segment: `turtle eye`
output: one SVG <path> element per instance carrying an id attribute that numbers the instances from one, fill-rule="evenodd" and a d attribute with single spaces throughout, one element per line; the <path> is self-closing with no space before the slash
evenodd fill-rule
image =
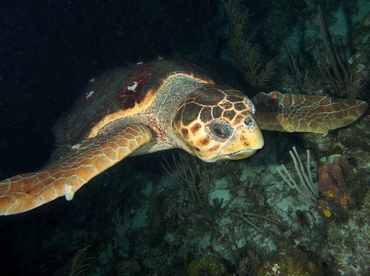
<path id="1" fill-rule="evenodd" d="M 213 122 L 208 125 L 210 129 L 213 134 L 220 138 L 225 139 L 230 137 L 232 133 L 232 128 L 229 124 L 222 122 Z"/>

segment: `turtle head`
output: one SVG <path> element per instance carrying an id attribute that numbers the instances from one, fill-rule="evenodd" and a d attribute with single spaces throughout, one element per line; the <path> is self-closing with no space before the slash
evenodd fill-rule
<path id="1" fill-rule="evenodd" d="M 173 121 L 173 128 L 180 142 L 179 146 L 191 154 L 197 156 L 204 161 L 209 162 L 214 162 L 223 159 L 242 159 L 250 156 L 263 147 L 264 142 L 262 134 L 256 122 L 253 117 L 254 111 L 254 106 L 252 102 L 239 91 L 227 86 L 221 86 L 207 85 L 189 95 L 180 105 Z"/>

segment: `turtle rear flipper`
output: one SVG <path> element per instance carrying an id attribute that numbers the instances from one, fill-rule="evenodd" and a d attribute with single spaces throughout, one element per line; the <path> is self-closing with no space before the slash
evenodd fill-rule
<path id="1" fill-rule="evenodd" d="M 0 215 L 7 215 L 21 213 L 30 210 L 55 199 L 61 196 L 65 196 L 67 200 L 71 200 L 75 192 L 92 178 L 123 159 L 131 153 L 143 145 L 149 142 L 152 138 L 149 128 L 143 125 L 133 125 L 123 129 L 117 129 L 109 133 L 90 140 L 72 148 L 62 156 L 39 171 L 31 173 L 15 176 L 0 182 Z"/>
<path id="2" fill-rule="evenodd" d="M 259 126 L 263 130 L 268 130 L 286 132 L 303 132 L 326 133 L 331 130 L 346 126 L 353 122 L 363 114 L 367 108 L 367 102 L 354 99 L 337 99 L 324 96 L 305 95 L 299 94 L 294 95 L 288 93 L 284 94 L 276 91 L 266 94 L 261 92 L 255 96 L 252 100 L 256 107 L 256 111 L 255 118 Z"/>

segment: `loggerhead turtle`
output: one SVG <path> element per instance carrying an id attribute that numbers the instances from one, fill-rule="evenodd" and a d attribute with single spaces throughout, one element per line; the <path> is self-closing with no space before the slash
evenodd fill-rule
<path id="1" fill-rule="evenodd" d="M 213 162 L 223 159 L 242 159 L 250 156 L 263 147 L 264 142 L 260 129 L 291 132 L 295 131 L 323 133 L 350 124 L 365 112 L 367 106 L 365 102 L 353 99 L 337 100 L 328 97 L 282 94 L 276 91 L 266 94 L 261 92 L 251 100 L 238 90 L 225 85 L 218 85 L 199 68 L 187 62 L 159 59 L 148 63 L 139 63 L 130 68 L 122 68 L 110 71 L 95 79 L 91 79 L 85 92 L 80 97 L 70 111 L 58 120 L 53 130 L 58 143 L 62 145 L 56 152 L 56 156 L 43 168 L 37 172 L 18 175 L 0 182 L 0 215 L 9 215 L 27 211 L 62 196 L 71 201 L 75 192 L 92 178 L 128 156 L 144 154 L 174 148 L 181 148 L 207 162 Z"/>

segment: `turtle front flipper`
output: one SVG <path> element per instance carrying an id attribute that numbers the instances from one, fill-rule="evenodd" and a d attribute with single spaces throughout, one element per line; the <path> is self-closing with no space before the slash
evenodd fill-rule
<path id="1" fill-rule="evenodd" d="M 303 132 L 326 133 L 331 130 L 346 126 L 358 119 L 366 110 L 367 106 L 366 102 L 354 99 L 336 99 L 324 96 L 320 96 L 296 94 L 284 94 L 276 91 L 266 94 L 261 92 L 255 96 L 252 100 L 256 107 L 256 111 L 255 118 L 260 128 L 264 130 L 269 130 L 285 132 Z"/>
<path id="2" fill-rule="evenodd" d="M 0 182 L 0 215 L 7 215 L 20 213 L 30 210 L 55 199 L 61 196 L 65 196 L 67 200 L 71 200 L 75 192 L 92 178 L 118 162 L 143 145 L 149 142 L 153 138 L 149 128 L 143 125 L 134 125 L 123 129 L 117 129 L 109 133 L 100 136 L 73 147 L 61 157 L 48 165 L 39 171 L 15 176 Z"/>

